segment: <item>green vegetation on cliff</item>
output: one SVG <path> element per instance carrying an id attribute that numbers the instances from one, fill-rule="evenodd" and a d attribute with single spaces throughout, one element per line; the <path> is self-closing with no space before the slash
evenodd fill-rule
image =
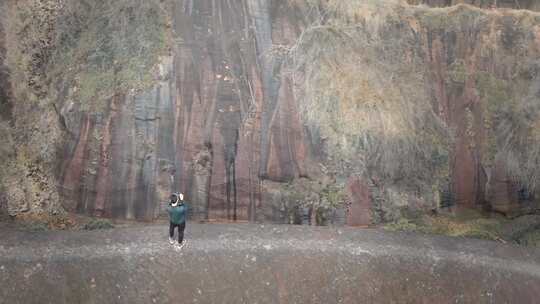
<path id="1" fill-rule="evenodd" d="M 374 219 L 389 220 L 399 215 L 388 211 L 396 208 L 386 208 L 385 205 L 407 205 L 419 195 L 433 207 L 439 206 L 439 192 L 448 181 L 449 167 L 449 146 L 452 140 L 451 132 L 434 110 L 423 87 L 426 78 L 421 56 L 410 43 L 415 40 L 414 33 L 398 30 L 405 26 L 395 2 L 376 3 L 359 1 L 318 3 L 326 9 L 325 14 L 330 17 L 322 24 L 323 17 L 315 17 L 315 24 L 306 29 L 290 52 L 291 62 L 295 73 L 300 74 L 298 85 L 298 94 L 304 119 L 323 139 L 328 157 L 327 162 L 333 172 L 342 177 L 353 175 L 363 176 L 379 186 L 378 198 L 374 200 L 378 206 Z"/>
<path id="2" fill-rule="evenodd" d="M 304 119 L 314 134 L 319 134 L 328 157 L 325 162 L 338 177 L 360 176 L 371 185 L 375 221 L 392 221 L 400 217 L 402 207 L 438 208 L 447 203 L 476 205 L 485 203 L 485 191 L 495 179 L 494 158 L 501 158 L 504 182 L 513 183 L 532 193 L 538 187 L 540 167 L 540 110 L 538 78 L 538 37 L 539 15 L 524 11 L 490 11 L 467 5 L 444 8 L 412 7 L 397 1 L 291 1 L 298 6 L 311 7 L 309 24 L 289 51 L 289 63 L 296 80 L 297 95 Z M 459 177 L 469 176 L 476 185 L 467 185 Z"/>
<path id="3" fill-rule="evenodd" d="M 540 105 L 534 91 L 527 88 L 527 82 L 531 79 L 540 79 L 537 75 L 540 70 L 540 65 L 533 64 L 530 71 L 525 75 L 519 75 L 511 80 L 504 80 L 484 72 L 479 74 L 477 80 L 480 96 L 486 101 L 484 110 L 486 127 L 488 134 L 489 141 L 487 145 L 486 164 L 492 163 L 497 156 L 502 157 L 507 165 L 510 176 L 530 191 L 534 191 L 540 186 L 540 124 L 538 124 L 538 118 L 540 114 Z"/>
<path id="4" fill-rule="evenodd" d="M 263 27 L 252 26 L 249 12 L 245 12 L 245 37 L 256 44 L 286 43 L 275 45 L 276 55 L 288 55 L 281 70 L 281 59 L 273 62 L 272 88 L 256 81 L 261 68 L 258 53 L 242 70 L 251 70 L 242 81 L 249 84 L 251 103 L 262 98 L 261 111 L 269 111 L 263 100 L 273 93 L 280 99 L 285 95 L 278 85 L 294 79 L 295 96 L 305 124 L 321 150 L 319 154 L 322 169 L 317 168 L 281 188 L 285 209 L 312 208 L 323 223 L 325 210 L 340 207 L 345 200 L 346 184 L 349 178 L 359 178 L 369 193 L 366 204 L 372 207 L 374 222 L 395 221 L 410 209 L 434 210 L 449 202 L 467 205 L 486 204 L 487 193 L 501 184 L 533 192 L 538 187 L 540 167 L 539 35 L 540 15 L 531 12 L 486 10 L 464 4 L 449 8 L 412 7 L 399 0 L 282 0 L 272 4 L 293 6 L 299 20 L 283 26 L 283 37 L 272 40 L 272 21 Z M 61 162 L 58 151 L 73 149 L 79 132 L 87 132 L 78 158 L 89 159 L 89 164 L 74 163 L 75 176 L 90 180 L 88 190 L 99 183 L 100 204 L 104 205 L 112 172 L 109 165 L 116 146 L 118 107 L 137 92 L 152 87 L 157 77 L 156 65 L 168 50 L 170 23 L 166 0 L 23 0 L 8 2 L 2 28 L 6 34 L 6 60 L 9 66 L 14 121 L 0 124 L 0 137 L 8 147 L 0 157 L 6 163 L 3 181 L 13 213 L 30 211 L 57 212 L 57 208 L 41 208 L 59 201 L 57 175 L 67 165 Z M 193 54 L 182 52 L 173 62 L 186 61 L 178 73 L 192 74 L 192 84 L 181 86 L 188 99 L 212 99 L 212 106 L 188 105 L 200 113 L 193 121 L 207 121 L 206 109 L 221 111 L 217 104 L 238 93 L 239 85 L 232 89 L 222 83 L 208 91 L 206 85 L 221 75 L 215 65 L 218 60 L 229 70 L 229 63 L 209 48 L 203 64 Z M 208 23 L 222 11 L 216 1 L 201 2 L 197 13 Z M 218 36 L 207 27 L 197 39 L 215 40 Z M 500 204 L 509 204 L 513 196 L 496 193 Z M 296 36 L 295 30 L 301 33 L 294 45 L 285 45 Z M 154 149 L 153 139 L 144 144 L 145 150 Z M 211 134 L 212 123 L 204 123 L 205 133 Z M 86 119 L 88 130 L 82 128 L 81 115 Z M 201 29 L 195 24 L 184 35 Z M 145 159 L 147 153 L 135 154 L 134 158 Z M 270 111 L 260 115 L 273 121 Z M 284 112 L 283 103 L 272 101 Z M 206 182 L 200 190 L 208 191 Z M 64 138 L 74 139 L 65 145 Z M 276 137 L 267 141 L 282 141 Z"/>
<path id="5" fill-rule="evenodd" d="M 58 19 L 56 47 L 50 63 L 50 69 L 48 75 L 51 85 L 58 85 L 58 80 L 62 79 L 66 81 L 65 85 L 71 94 L 70 100 L 80 104 L 84 110 L 103 111 L 106 101 L 116 94 L 126 93 L 130 90 L 141 90 L 149 87 L 155 79 L 155 68 L 160 56 L 164 53 L 165 43 L 165 22 L 159 1 L 126 0 L 116 1 L 88 1 L 79 0 L 67 2 L 64 15 Z"/>
<path id="6" fill-rule="evenodd" d="M 12 48 L 10 67 L 22 72 L 27 84 L 40 90 L 42 94 L 61 106 L 64 98 L 81 105 L 84 110 L 102 111 L 107 106 L 106 102 L 114 95 L 133 89 L 145 89 L 154 79 L 154 68 L 165 48 L 165 23 L 159 1 L 102 1 L 87 1 L 83 0 L 51 1 L 42 2 L 20 1 L 15 5 L 13 19 L 10 23 L 11 38 L 9 43 L 16 43 Z"/>
<path id="7" fill-rule="evenodd" d="M 149 88 L 156 80 L 156 66 L 166 49 L 167 14 L 160 0 L 121 0 L 117 1 L 95 0 L 24 0 L 6 2 L 2 23 L 5 33 L 6 62 L 10 72 L 9 83 L 12 93 L 10 104 L 13 110 L 12 130 L 2 127 L 2 135 L 6 129 L 12 136 L 2 136 L 3 140 L 12 140 L 15 153 L 1 155 L 9 158 L 0 173 L 0 184 L 5 186 L 9 212 L 13 215 L 23 212 L 54 214 L 61 214 L 57 174 L 62 160 L 58 157 L 65 148 L 65 140 L 74 135 L 65 112 L 93 113 L 103 118 L 109 115 L 113 99 Z"/>

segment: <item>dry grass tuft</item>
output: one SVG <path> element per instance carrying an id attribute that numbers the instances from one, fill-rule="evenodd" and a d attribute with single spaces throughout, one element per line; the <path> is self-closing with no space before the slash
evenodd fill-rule
<path id="1" fill-rule="evenodd" d="M 338 175 L 347 176 L 354 174 L 373 178 L 406 192 L 418 191 L 435 206 L 439 184 L 444 184 L 448 174 L 448 151 L 452 136 L 445 125 L 433 111 L 426 93 L 423 89 L 425 78 L 425 71 L 420 59 L 411 49 L 410 41 L 414 39 L 409 32 L 396 32 L 394 27 L 399 21 L 397 11 L 399 4 L 395 1 L 382 2 L 364 1 L 328 1 L 325 5 L 325 14 L 302 33 L 296 44 L 289 51 L 289 62 L 296 85 L 296 90 L 304 120 L 325 143 L 330 166 Z"/>

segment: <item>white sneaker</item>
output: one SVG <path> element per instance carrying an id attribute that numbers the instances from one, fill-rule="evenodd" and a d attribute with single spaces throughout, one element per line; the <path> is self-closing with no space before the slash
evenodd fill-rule
<path id="1" fill-rule="evenodd" d="M 175 243 L 174 239 L 169 237 L 169 242 L 171 245 Z"/>
<path id="2" fill-rule="evenodd" d="M 186 243 L 185 239 L 181 244 L 176 243 L 175 245 L 175 249 L 178 251 L 182 249 Z"/>

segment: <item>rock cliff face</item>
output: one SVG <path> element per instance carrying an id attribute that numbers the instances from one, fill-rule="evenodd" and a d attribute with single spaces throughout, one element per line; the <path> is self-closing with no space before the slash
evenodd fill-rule
<path id="1" fill-rule="evenodd" d="M 69 0 L 63 14 L 54 15 L 55 50 L 40 65 L 44 80 L 39 90 L 29 85 L 37 99 L 55 106 L 46 108 L 50 117 L 42 122 L 43 129 L 54 129 L 50 139 L 60 145 L 54 166 L 44 170 L 66 210 L 90 214 L 129 219 L 150 220 L 160 215 L 170 191 L 184 191 L 196 218 L 209 219 L 254 220 L 290 218 L 287 211 L 316 220 L 331 217 L 343 191 L 350 206 L 348 222 L 353 225 L 391 219 L 399 207 L 437 208 L 446 203 L 471 207 L 481 205 L 507 212 L 520 209 L 525 202 L 533 209 L 539 155 L 512 146 L 539 144 L 540 64 L 540 15 L 529 11 L 484 10 L 465 5 L 441 9 L 409 5 L 396 1 L 384 1 L 379 4 L 297 1 L 287 0 L 203 1 L 187 0 L 107 3 Z M 414 104 L 412 113 L 424 113 L 409 124 L 405 111 L 403 122 L 391 115 L 378 119 L 388 124 L 379 131 L 359 122 L 373 100 L 381 100 L 391 111 L 396 96 L 409 94 L 415 98 L 399 99 L 401 105 Z M 364 149 L 370 137 L 381 137 L 412 164 L 403 163 L 391 174 L 381 168 L 381 159 L 371 159 Z M 319 76 L 335 68 L 343 75 L 365 78 L 331 78 L 313 87 L 309 71 L 320 69 Z M 309 105 L 331 91 L 336 109 Z M 33 74 L 19 66 L 13 56 L 9 69 L 21 71 L 21 82 L 28 82 Z M 15 115 L 25 116 L 20 94 L 10 98 Z M 0 68 L 0 88 L 17 87 L 17 78 L 6 79 Z M 356 45 L 343 57 L 338 48 L 351 42 L 366 42 L 366 46 Z M 313 61 L 298 65 L 300 54 L 318 54 Z M 23 191 L 7 205 L 31 199 Z M 16 15 L 4 19 L 3 25 L 17 27 Z M 414 165 L 436 168 L 417 174 Z M 339 79 L 348 85 L 350 93 L 341 93 Z M 109 11 L 117 12 L 113 21 L 107 16 L 93 17 Z M 400 150 L 410 137 L 414 148 Z M 533 1 L 519 1 L 526 8 L 535 8 Z M 334 115 L 331 122 L 324 120 L 328 109 Z M 345 65 L 340 57 L 352 59 L 354 64 Z M 427 130 L 436 125 L 445 131 Z M 89 13 L 85 20 L 81 8 Z M 317 51 L 320 44 L 328 46 Z"/>
<path id="2" fill-rule="evenodd" d="M 169 54 L 160 57 L 155 86 L 143 92 L 114 97 L 109 103 L 109 113 L 102 118 L 83 113 L 71 114 L 65 107 L 64 111 L 76 135 L 66 151 L 66 159 L 62 172 L 62 188 L 68 209 L 117 217 L 151 219 L 157 216 L 171 191 L 185 192 L 195 215 L 202 218 L 254 219 L 261 204 L 262 178 L 284 182 L 304 174 L 304 160 L 308 154 L 304 132 L 300 123 L 293 96 L 290 78 L 280 76 L 280 61 L 269 56 L 275 44 L 291 44 L 298 35 L 300 29 L 292 14 L 282 5 L 271 7 L 267 1 L 224 2 L 200 1 L 174 1 L 170 7 L 172 17 L 169 32 L 172 38 Z M 103 138 L 92 138 L 97 129 Z"/>
<path id="3" fill-rule="evenodd" d="M 8 81 L 8 73 L 7 66 L 4 65 L 4 60 L 6 51 L 5 46 L 5 33 L 3 28 L 0 23 L 0 111 L 1 115 L 5 118 L 9 118 L 10 111 L 8 99 L 10 94 L 9 90 Z"/>
<path id="4" fill-rule="evenodd" d="M 525 163 L 530 160 L 534 163 L 538 162 L 537 156 L 527 156 L 518 151 L 533 149 L 538 143 L 536 124 L 529 118 L 538 117 L 539 96 L 538 75 L 539 42 L 538 37 L 538 15 L 513 13 L 507 14 L 498 12 L 488 13 L 465 7 L 458 7 L 439 17 L 468 20 L 454 28 L 445 26 L 437 21 L 434 25 L 428 16 L 418 16 L 423 26 L 425 60 L 429 67 L 431 98 L 438 103 L 439 113 L 449 127 L 455 130 L 455 140 L 450 161 L 452 191 L 458 204 L 473 206 L 487 202 L 495 209 L 504 212 L 508 205 L 519 203 L 518 193 L 520 186 L 525 193 L 528 183 L 522 180 L 521 187 L 511 174 L 520 175 L 510 170 L 513 154 L 519 155 Z M 527 125 L 528 131 L 520 131 L 520 125 Z M 527 170 L 527 164 L 518 170 Z M 533 22 L 532 27 L 528 27 L 529 20 Z M 528 117 L 523 112 L 527 112 L 533 117 Z"/>
<path id="5" fill-rule="evenodd" d="M 4 64 L 5 52 L 5 33 L 2 25 L 0 22 L 0 112 L 3 117 L 0 121 L 2 122 L 1 131 L 1 135 L 5 136 L 6 130 L 5 124 L 4 120 L 10 119 L 9 97 L 8 74 L 7 68 Z M 0 214 L 6 213 L 7 209 L 7 203 L 3 187 L 0 186 Z M 4 5 L 0 4 L 0 9 L 2 9 Z M 5 161 L 5 157 L 2 157 L 1 161 Z M 5 145 L 5 141 L 1 143 Z M 5 153 L 4 149 L 1 151 Z"/>

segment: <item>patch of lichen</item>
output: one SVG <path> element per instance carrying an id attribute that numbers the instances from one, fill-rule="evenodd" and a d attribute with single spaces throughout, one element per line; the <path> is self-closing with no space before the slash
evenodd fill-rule
<path id="1" fill-rule="evenodd" d="M 64 105 L 68 105 L 71 110 L 86 111 L 106 115 L 112 97 L 145 89 L 153 85 L 156 79 L 155 67 L 165 50 L 166 14 L 162 8 L 163 2 L 156 0 L 123 0 L 117 1 L 91 0 L 40 0 L 11 1 L 7 6 L 8 15 L 2 20 L 6 34 L 6 61 L 10 71 L 9 79 L 12 89 L 13 122 L 11 128 L 2 128 L 1 133 L 8 129 L 12 136 L 1 136 L 6 140 L 11 140 L 17 157 L 11 157 L 0 173 L 1 184 L 7 183 L 8 209 L 34 214 L 52 211 L 61 212 L 56 177 L 59 151 L 63 148 L 68 128 L 62 115 Z"/>
<path id="2" fill-rule="evenodd" d="M 4 26 L 6 30 L 6 60 L 10 69 L 10 78 L 15 99 L 25 99 L 24 102 L 35 102 L 39 100 L 34 95 L 41 97 L 46 95 L 44 70 L 54 48 L 54 27 L 55 21 L 61 8 L 60 2 L 56 0 L 32 1 L 29 0 L 25 1 L 19 1 L 6 4 L 6 8 L 9 18 L 3 18 Z M 28 90 L 31 94 L 27 94 Z"/>
<path id="3" fill-rule="evenodd" d="M 466 64 L 463 59 L 458 59 L 451 64 L 448 69 L 448 79 L 456 83 L 463 84 L 465 83 L 469 76 L 468 72 L 466 68 Z"/>
<path id="4" fill-rule="evenodd" d="M 483 108 L 484 127 L 486 128 L 488 136 L 484 147 L 482 163 L 488 166 L 492 164 L 499 149 L 498 148 L 496 128 L 500 121 L 503 110 L 512 104 L 512 99 L 509 94 L 510 90 L 508 82 L 497 78 L 490 73 L 484 72 L 479 72 L 476 76 L 476 85 L 479 95 L 482 100 L 481 104 Z"/>
<path id="5" fill-rule="evenodd" d="M 159 1 L 104 1 L 88 2 L 81 0 L 73 0 L 67 4 L 72 9 L 60 17 L 57 28 L 57 47 L 49 65 L 49 81 L 52 90 L 59 85 L 70 88 L 66 98 L 79 105 L 82 110 L 97 112 L 103 112 L 109 99 L 116 94 L 121 94 L 131 90 L 139 91 L 149 88 L 155 81 L 155 67 L 160 57 L 165 51 L 165 39 L 166 33 L 164 13 Z"/>
<path id="6" fill-rule="evenodd" d="M 5 164 L 11 159 L 15 156 L 14 141 L 13 143 L 12 133 L 13 131 L 11 127 L 8 122 L 2 121 L 0 118 L 0 163 Z M 7 166 L 0 166 L 0 178 L 3 173 Z"/>
<path id="7" fill-rule="evenodd" d="M 423 66 L 422 52 L 413 44 L 418 40 L 416 34 L 396 11 L 401 7 L 399 3 L 388 4 L 384 13 L 379 12 L 381 6 L 367 2 L 361 4 L 356 1 L 348 3 L 342 2 L 329 6 L 321 6 L 331 12 L 325 25 L 307 29 L 301 36 L 291 55 L 295 68 L 301 72 L 303 83 L 298 83 L 302 116 L 309 127 L 317 131 L 324 140 L 327 158 L 324 164 L 341 177 L 362 176 L 366 181 L 375 180 L 381 191 L 374 196 L 376 221 L 393 219 L 392 206 L 402 204 L 395 199 L 405 198 L 403 204 L 420 201 L 431 207 L 440 205 L 439 191 L 448 182 L 449 166 L 449 153 L 452 137 L 444 122 L 434 113 L 425 89 L 426 71 Z M 454 80 L 462 82 L 467 77 L 464 66 L 458 62 L 455 67 Z M 358 4 L 363 8 L 361 12 L 354 10 Z M 342 10 L 353 10 L 354 14 L 346 13 Z M 404 13 L 410 19 L 410 10 Z"/>
<path id="8" fill-rule="evenodd" d="M 309 209 L 314 220 L 313 225 L 326 225 L 329 217 L 329 213 L 344 207 L 346 199 L 345 189 L 343 184 L 338 183 L 332 179 L 312 180 L 304 178 L 299 178 L 281 187 L 279 193 L 280 193 L 279 206 L 275 206 L 281 211 L 289 224 L 300 224 L 302 215 L 301 210 L 305 208 Z"/>
<path id="9" fill-rule="evenodd" d="M 480 72 L 476 75 L 476 86 L 483 105 L 484 126 L 487 131 L 487 140 L 483 148 L 483 163 L 488 166 L 492 164 L 497 154 L 505 160 L 508 174 L 523 186 L 531 190 L 537 187 L 539 180 L 537 172 L 540 168 L 538 164 L 539 157 L 537 151 L 540 144 L 539 130 L 540 106 L 538 102 L 538 98 L 534 93 L 534 82 L 537 76 L 528 70 L 534 69 L 534 64 L 525 62 L 513 66 L 516 76 L 508 80 L 495 77 L 492 73 Z"/>
<path id="10" fill-rule="evenodd" d="M 471 30 L 471 24 L 475 25 L 474 28 L 482 27 L 488 20 L 488 13 L 484 10 L 468 5 L 458 5 L 451 8 L 418 8 L 414 10 L 414 14 L 417 19 L 424 27 L 433 31 L 455 32 L 464 30 L 465 31 Z"/>
<path id="11" fill-rule="evenodd" d="M 465 135 L 472 151 L 480 151 L 483 166 L 491 167 L 496 155 L 504 153 L 512 176 L 519 172 L 527 172 L 515 178 L 522 182 L 538 180 L 532 172 L 536 163 L 534 148 L 538 143 L 536 97 L 531 95 L 536 74 L 531 71 L 530 58 L 537 55 L 527 31 L 533 26 L 537 17 L 534 13 L 513 11 L 494 12 L 463 4 L 448 8 L 411 7 L 397 3 L 386 3 L 385 13 L 381 13 L 379 6 L 368 1 L 361 4 L 357 1 L 341 2 L 330 1 L 326 3 L 319 2 L 314 11 L 322 11 L 325 22 L 306 29 L 292 50 L 292 61 L 301 75 L 302 83 L 298 83 L 302 116 L 309 127 L 318 133 L 325 143 L 324 149 L 328 157 L 325 164 L 342 176 L 359 175 L 374 182 L 382 190 L 373 195 L 375 209 L 380 209 L 376 218 L 395 218 L 390 209 L 398 205 L 414 203 L 414 197 L 428 205 L 440 207 L 442 192 L 452 192 L 449 185 L 451 148 L 453 141 L 453 130 L 441 120 L 442 116 L 452 117 L 454 109 L 452 97 L 471 98 L 471 103 L 466 106 L 463 121 L 450 123 L 466 124 Z M 445 86 L 441 93 L 450 98 L 448 113 L 442 113 L 441 97 L 432 92 L 437 90 L 430 76 L 437 71 L 442 71 Z M 493 70 L 487 71 L 491 61 L 497 61 Z M 469 48 L 468 44 L 475 44 L 478 51 Z M 426 69 L 421 69 L 428 61 L 431 65 Z"/>
<path id="12" fill-rule="evenodd" d="M 80 106 L 81 110 L 102 112 L 112 96 L 130 90 L 142 90 L 151 86 L 155 77 L 154 68 L 165 48 L 165 22 L 164 13 L 160 2 L 156 0 L 144 1 L 101 1 L 73 0 L 63 1 L 49 0 L 42 3 L 37 1 L 26 0 L 18 2 L 12 9 L 13 15 L 8 21 L 8 38 L 12 45 L 8 46 L 8 54 L 9 64 L 15 76 L 12 78 L 15 92 L 26 92 L 28 85 L 39 98 L 34 98 L 27 94 L 16 94 L 16 102 L 36 102 L 45 99 L 53 101 L 61 106 L 66 99 Z"/>

